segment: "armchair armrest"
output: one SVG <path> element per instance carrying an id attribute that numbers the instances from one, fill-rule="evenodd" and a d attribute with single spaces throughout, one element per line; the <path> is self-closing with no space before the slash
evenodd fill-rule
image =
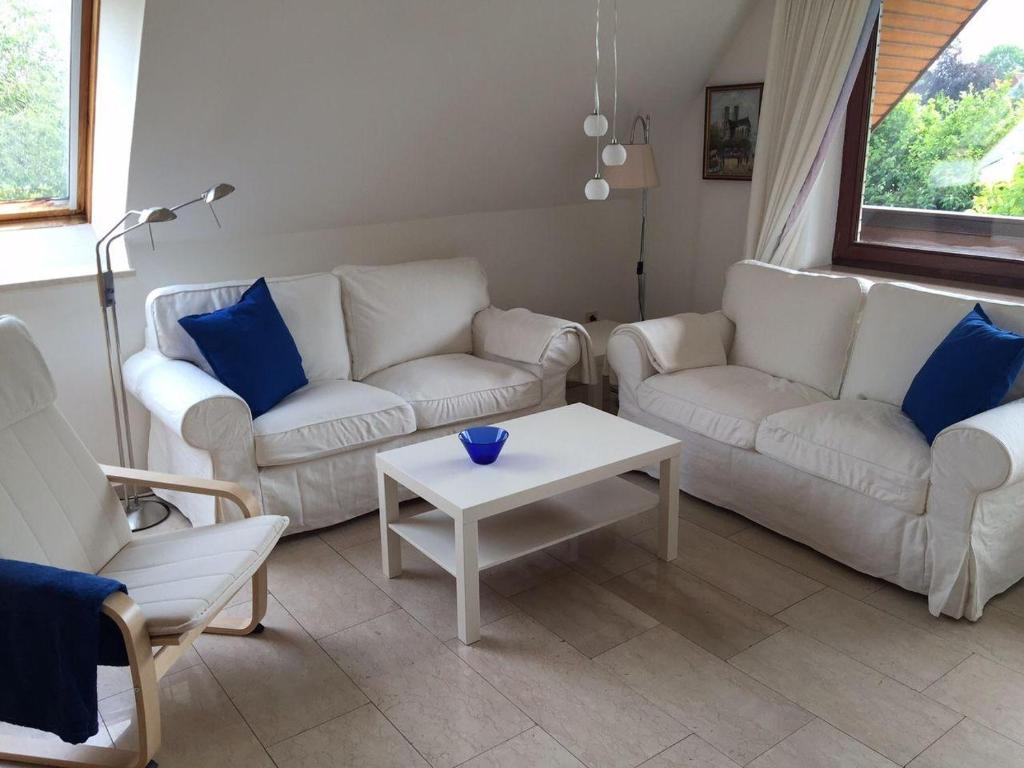
<path id="1" fill-rule="evenodd" d="M 192 447 L 209 451 L 228 448 L 237 448 L 240 442 L 253 443 L 252 419 L 248 406 L 242 398 L 213 377 L 189 362 L 168 358 L 155 350 L 147 349 L 132 356 L 124 363 L 124 380 L 128 391 L 145 406 L 150 413 Z"/>
<path id="2" fill-rule="evenodd" d="M 472 329 L 474 353 L 482 357 L 494 357 L 540 367 L 548 371 L 557 369 L 567 371 L 579 362 L 583 361 L 584 375 L 593 376 L 593 364 L 589 346 L 589 337 L 581 325 L 559 318 L 538 314 L 522 308 L 503 310 L 489 306 L 474 316 Z M 559 342 L 568 339 L 571 349 L 559 349 Z"/>
<path id="3" fill-rule="evenodd" d="M 613 335 L 632 335 L 654 369 L 660 373 L 668 373 L 684 369 L 725 364 L 734 333 L 734 324 L 720 311 L 703 314 L 686 313 L 628 324 L 620 325 L 613 331 Z"/>
<path id="4" fill-rule="evenodd" d="M 221 480 L 182 476 L 159 472 L 106 465 L 99 465 L 109 481 L 123 483 L 127 485 L 145 485 L 151 488 L 158 488 L 221 498 L 233 502 L 240 510 L 245 518 L 255 517 L 261 514 L 260 506 L 255 496 L 248 490 L 236 483 Z"/>

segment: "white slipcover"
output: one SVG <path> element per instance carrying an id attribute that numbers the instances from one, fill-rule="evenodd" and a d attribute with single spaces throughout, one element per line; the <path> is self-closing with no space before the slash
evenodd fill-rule
<path id="1" fill-rule="evenodd" d="M 273 408 L 253 421 L 256 463 L 261 467 L 285 464 L 317 458 L 416 431 L 416 422 L 412 407 L 400 397 L 387 391 L 364 383 L 342 380 L 314 382 L 291 394 Z"/>
<path id="2" fill-rule="evenodd" d="M 353 365 L 353 379 L 363 380 L 370 374 L 396 364 L 428 356 L 472 352 L 472 323 L 475 314 L 490 305 L 485 274 L 477 261 L 471 257 L 412 262 L 386 266 L 343 265 L 334 271 L 340 278 Z"/>
<path id="3" fill-rule="evenodd" d="M 873 286 L 868 295 L 841 394 L 842 398 L 864 398 L 886 402 L 900 406 L 913 378 L 945 336 L 980 300 L 975 298 L 896 283 L 880 283 Z M 999 302 L 981 301 L 983 307 L 995 324 L 1008 330 L 1024 334 L 1024 306 Z M 1011 391 L 1010 400 L 1024 396 L 1024 376 L 1020 376 Z"/>
<path id="4" fill-rule="evenodd" d="M 313 274 L 304 276 L 268 278 L 267 283 L 273 299 L 292 335 L 302 359 L 304 372 L 310 381 L 351 378 L 351 367 L 341 306 L 340 289 L 337 279 L 328 274 Z M 173 285 L 153 290 L 146 299 L 147 333 L 147 346 L 158 350 L 168 358 L 186 360 L 212 375 L 211 369 L 195 343 L 177 321 L 183 316 L 210 312 L 236 303 L 254 279 L 200 285 Z"/>
<path id="5" fill-rule="evenodd" d="M 505 363 L 487 360 L 465 354 L 450 354 L 421 358 L 387 368 L 366 377 L 365 383 L 394 393 L 411 405 L 419 429 L 435 427 L 539 405 L 541 400 L 541 380 L 523 369 Z"/>
<path id="6" fill-rule="evenodd" d="M 750 367 L 818 389 L 831 397 L 838 396 L 866 285 L 857 278 L 807 274 L 754 261 L 744 261 L 733 265 L 728 273 L 721 311 L 736 324 L 735 336 L 729 357 L 729 364 Z"/>
<path id="7" fill-rule="evenodd" d="M 911 514 L 923 514 L 928 491 L 931 459 L 930 448 L 920 431 L 898 407 L 885 403 L 863 400 L 828 401 L 771 414 L 761 422 L 756 439 L 756 451 L 795 468 L 852 489 Z"/>
<path id="8" fill-rule="evenodd" d="M 722 366 L 727 364 L 726 350 L 731 344 L 734 332 L 734 324 L 721 311 L 706 314 L 686 313 L 618 326 L 612 333 L 634 334 L 643 346 L 655 369 L 660 373 L 670 373 L 681 370 L 711 366 Z"/>
<path id="9" fill-rule="evenodd" d="M 753 449 L 759 424 L 767 416 L 776 412 L 826 400 L 827 396 L 811 387 L 782 379 L 751 368 L 732 365 L 722 365 L 654 375 L 643 381 L 637 392 L 638 403 L 645 411 L 692 431 L 740 448 Z"/>
<path id="10" fill-rule="evenodd" d="M 99 571 L 100 575 L 125 583 L 130 596 L 140 607 L 146 619 L 147 631 L 152 635 L 171 635 L 183 633 L 206 622 L 212 615 L 216 615 L 249 580 L 271 551 L 287 525 L 287 518 L 264 514 L 250 519 L 132 539 Z"/>
<path id="11" fill-rule="evenodd" d="M 619 378 L 620 415 L 684 440 L 679 487 L 713 503 L 727 507 L 864 572 L 928 595 L 930 612 L 977 620 L 988 600 L 1024 578 L 1024 399 L 1014 399 L 1021 390 L 1021 379 L 1003 405 L 944 429 L 930 447 L 898 407 L 916 371 L 949 330 L 977 300 L 906 285 L 873 284 L 853 321 L 855 336 L 850 359 L 837 401 L 827 398 L 798 407 L 765 409 L 757 388 L 732 390 L 750 403 L 722 405 L 729 389 L 710 384 L 728 368 L 700 368 L 671 375 L 706 377 L 702 404 L 717 403 L 713 415 L 668 396 L 664 382 L 640 333 L 616 332 L 608 342 L 608 362 Z M 814 371 L 813 357 L 823 352 L 821 329 L 846 325 L 828 319 L 829 306 L 818 299 L 833 288 L 818 277 L 762 265 L 750 270 L 742 263 L 729 271 L 725 293 L 736 327 L 735 345 L 760 337 L 760 349 L 729 350 L 730 363 L 751 353 L 777 355 L 783 363 L 764 367 L 791 372 Z M 1024 332 L 1024 306 L 982 301 L 997 325 Z M 742 437 L 750 426 L 734 416 L 745 411 L 752 420 L 761 409 L 753 450 Z M 844 319 L 854 299 L 849 295 L 831 297 Z M 831 368 L 842 371 L 844 357 L 824 349 Z M 850 347 L 838 331 L 833 339 L 844 351 Z M 780 337 L 773 340 L 762 333 L 767 327 Z M 741 302 L 761 303 L 750 311 Z"/>

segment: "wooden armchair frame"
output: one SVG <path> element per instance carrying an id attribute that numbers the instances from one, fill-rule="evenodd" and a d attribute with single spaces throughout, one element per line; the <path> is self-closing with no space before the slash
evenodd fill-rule
<path id="1" fill-rule="evenodd" d="M 207 623 L 179 635 L 149 636 L 141 609 L 129 596 L 119 592 L 110 595 L 103 604 L 103 613 L 111 618 L 121 631 L 127 652 L 135 698 L 138 745 L 136 752 L 119 748 L 67 744 L 26 737 L 0 737 L 0 761 L 67 768 L 146 768 L 159 749 L 161 740 L 159 698 L 159 682 L 201 633 L 245 635 L 262 631 L 261 621 L 267 610 L 267 569 L 264 561 L 252 576 L 252 602 L 250 618 L 214 616 Z M 247 519 L 262 514 L 254 495 L 236 483 L 100 465 L 109 481 L 130 486 L 138 485 L 218 497 L 233 502 Z"/>

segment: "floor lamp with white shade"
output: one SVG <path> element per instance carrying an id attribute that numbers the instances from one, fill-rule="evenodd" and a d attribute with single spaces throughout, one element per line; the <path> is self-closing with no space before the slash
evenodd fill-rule
<path id="1" fill-rule="evenodd" d="M 208 205 L 219 229 L 220 223 L 212 204 L 235 190 L 231 184 L 219 183 L 195 198 L 172 207 L 154 207 L 126 212 L 120 220 L 97 241 L 95 249 L 98 291 L 104 330 L 118 453 L 121 465 L 136 469 L 133 449 L 128 401 L 122 373 L 123 362 L 116 301 L 114 274 L 111 263 L 110 246 L 114 241 L 143 226 L 149 227 L 151 246 L 155 249 L 151 226 L 155 224 L 172 221 L 178 218 L 177 211 L 195 203 L 204 202 Z M 126 488 L 124 503 L 130 526 L 133 531 L 149 528 L 165 520 L 170 513 L 170 506 L 152 494 L 139 494 L 135 488 Z M 134 217 L 134 223 L 126 225 Z"/>
<path id="2" fill-rule="evenodd" d="M 615 166 L 606 166 L 604 177 L 611 189 L 641 189 L 641 228 L 639 256 L 636 266 L 638 286 L 638 301 L 641 320 L 646 319 L 646 276 L 644 272 L 646 249 L 648 198 L 648 190 L 659 186 L 659 179 L 650 142 L 651 117 L 649 115 L 637 115 L 633 123 L 628 144 L 625 145 L 626 155 L 625 163 Z M 639 126 L 641 143 L 637 143 L 637 130 Z"/>

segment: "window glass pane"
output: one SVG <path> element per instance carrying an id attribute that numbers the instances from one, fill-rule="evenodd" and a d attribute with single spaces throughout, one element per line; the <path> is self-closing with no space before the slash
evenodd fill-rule
<path id="1" fill-rule="evenodd" d="M 926 5 L 917 0 L 885 0 L 879 40 L 864 180 L 860 241 L 980 255 L 1024 258 L 1024 2 L 1017 0 L 932 0 Z"/>
<path id="2" fill-rule="evenodd" d="M 72 0 L 0 0 L 0 202 L 68 198 L 71 181 L 69 153 Z"/>

